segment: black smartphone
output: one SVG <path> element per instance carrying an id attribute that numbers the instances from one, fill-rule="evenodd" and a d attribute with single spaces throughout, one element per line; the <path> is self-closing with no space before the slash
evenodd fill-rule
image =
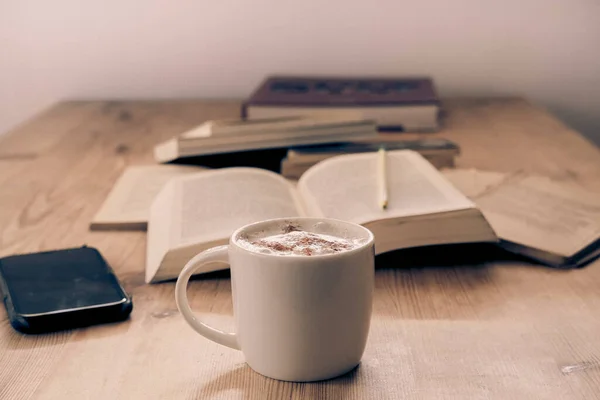
<path id="1" fill-rule="evenodd" d="M 24 333 L 41 333 L 80 327 L 103 323 L 119 321 L 127 319 L 132 310 L 132 299 L 125 291 L 114 273 L 97 249 L 84 246 L 76 248 L 11 256 L 0 259 L 0 288 L 11 324 L 17 330 Z"/>

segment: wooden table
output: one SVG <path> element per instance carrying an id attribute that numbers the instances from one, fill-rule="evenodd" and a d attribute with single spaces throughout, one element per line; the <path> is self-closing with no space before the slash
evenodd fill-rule
<path id="1" fill-rule="evenodd" d="M 57 105 L 0 140 L 0 255 L 84 245 L 96 246 L 115 269 L 134 299 L 134 310 L 128 322 L 39 336 L 25 336 L 12 331 L 3 308 L 0 312 L 0 399 L 252 399 L 285 398 L 385 399 L 396 398 L 433 399 L 600 399 L 600 261 L 579 270 L 565 271 L 512 262 L 492 262 L 458 267 L 388 268 L 377 270 L 373 322 L 362 365 L 350 374 L 327 382 L 306 384 L 284 383 L 259 376 L 246 366 L 241 353 L 209 342 L 191 331 L 176 310 L 172 283 L 149 285 L 143 283 L 145 235 L 139 232 L 89 232 L 88 223 L 127 164 L 152 163 L 152 145 L 207 119 L 238 116 L 239 103 L 193 101 L 137 102 L 70 102 Z M 463 149 L 457 165 L 510 172 L 519 169 L 541 173 L 600 191 L 600 152 L 589 142 L 540 109 L 520 99 L 446 99 L 445 129 L 439 134 L 459 143 Z M 231 293 L 228 277 L 218 276 L 192 282 L 192 301 L 208 321 L 227 330 L 233 328 Z"/>

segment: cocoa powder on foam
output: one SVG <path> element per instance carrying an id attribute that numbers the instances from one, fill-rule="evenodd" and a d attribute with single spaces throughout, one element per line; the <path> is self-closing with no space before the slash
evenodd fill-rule
<path id="1" fill-rule="evenodd" d="M 317 252 L 320 254 L 327 253 L 333 253 L 354 248 L 353 244 L 345 240 L 329 236 L 326 238 L 322 235 L 318 235 L 313 233 L 301 231 L 292 231 L 287 233 L 258 240 L 251 242 L 255 246 L 265 248 L 278 252 L 285 253 L 294 253 L 298 251 L 305 255 L 310 256 Z"/>
<path id="2" fill-rule="evenodd" d="M 281 234 L 277 234 L 253 240 L 247 237 L 241 238 L 248 249 L 262 253 L 285 255 L 303 255 L 308 256 L 326 254 L 331 254 L 355 248 L 359 243 L 351 239 L 346 239 L 334 236 L 310 232 L 302 230 L 297 226 L 289 224 L 281 228 Z"/>

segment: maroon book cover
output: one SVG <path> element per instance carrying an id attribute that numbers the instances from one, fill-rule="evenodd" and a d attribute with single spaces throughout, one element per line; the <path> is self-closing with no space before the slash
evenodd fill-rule
<path id="1" fill-rule="evenodd" d="M 252 105 L 302 107 L 350 107 L 355 106 L 366 107 L 370 106 L 417 105 L 439 105 L 439 101 L 431 78 L 404 78 L 314 77 L 272 76 L 266 79 L 248 99 L 244 106 Z"/>

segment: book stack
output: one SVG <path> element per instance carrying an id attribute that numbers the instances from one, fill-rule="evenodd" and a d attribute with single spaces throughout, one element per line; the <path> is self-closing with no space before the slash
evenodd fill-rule
<path id="1" fill-rule="evenodd" d="M 242 105 L 242 119 L 212 120 L 157 145 L 154 151 L 154 159 L 160 163 L 180 162 L 197 164 L 212 168 L 235 166 L 254 166 L 278 172 L 283 164 L 287 176 L 296 177 L 314 163 L 295 151 L 301 147 L 324 144 L 344 145 L 340 151 L 326 150 L 318 160 L 324 159 L 327 151 L 333 155 L 342 153 L 370 151 L 371 147 L 360 144 L 366 140 L 377 140 L 379 131 L 434 131 L 438 129 L 438 116 L 440 105 L 432 80 L 428 78 L 344 78 L 269 76 Z M 440 166 L 450 166 L 452 162 L 442 148 L 435 149 L 424 142 L 416 143 L 394 144 L 391 149 L 416 149 Z M 313 153 L 310 157 L 314 159 L 317 155 Z M 430 154 L 434 150 L 438 155 Z"/>

